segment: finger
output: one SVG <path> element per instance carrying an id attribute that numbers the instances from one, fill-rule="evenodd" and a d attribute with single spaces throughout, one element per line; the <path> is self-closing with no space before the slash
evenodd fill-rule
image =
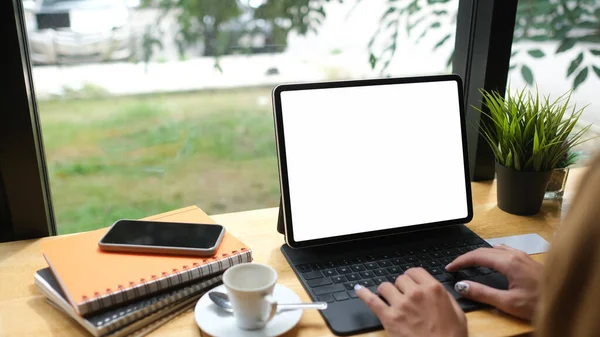
<path id="1" fill-rule="evenodd" d="M 456 300 L 454 299 L 453 295 L 449 292 L 447 292 L 450 302 L 453 308 L 457 314 L 459 314 L 463 311 L 460 307 Z"/>
<path id="2" fill-rule="evenodd" d="M 496 307 L 502 310 L 508 307 L 508 296 L 507 291 L 493 288 L 476 282 L 468 281 L 460 281 L 455 284 L 455 290 L 464 297 L 470 299 Z"/>
<path id="3" fill-rule="evenodd" d="M 379 317 L 381 317 L 389 307 L 381 298 L 372 292 L 368 289 L 362 286 L 357 284 L 354 289 L 355 289 L 357 295 L 369 308 L 372 311 Z"/>
<path id="4" fill-rule="evenodd" d="M 398 288 L 391 283 L 389 282 L 384 282 L 379 285 L 377 290 L 378 294 L 384 298 L 390 305 L 394 305 L 399 303 L 402 299 L 402 294 Z"/>
<path id="5" fill-rule="evenodd" d="M 483 248 L 478 248 L 477 250 L 471 251 L 460 256 L 446 266 L 446 270 L 453 272 L 465 268 L 475 266 L 481 266 L 495 269 L 504 274 L 506 274 L 508 268 L 510 252 L 501 249 Z"/>
<path id="6" fill-rule="evenodd" d="M 417 268 L 412 268 L 408 269 L 405 273 L 405 275 L 407 275 L 417 284 L 426 284 L 432 282 L 439 282 L 436 280 L 424 269 L 420 267 L 415 267 Z"/>
<path id="7" fill-rule="evenodd" d="M 405 273 L 405 274 L 400 275 L 396 278 L 395 285 L 398 290 L 403 294 L 405 294 L 413 289 L 418 285 L 415 282 L 410 276 Z"/>

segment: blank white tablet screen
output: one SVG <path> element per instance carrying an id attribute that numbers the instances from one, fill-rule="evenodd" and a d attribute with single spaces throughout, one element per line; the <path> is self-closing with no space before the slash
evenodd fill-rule
<path id="1" fill-rule="evenodd" d="M 281 103 L 293 230 L 295 242 L 464 218 L 468 213 L 458 91 L 456 81 L 446 81 L 287 91 L 281 92 Z"/>

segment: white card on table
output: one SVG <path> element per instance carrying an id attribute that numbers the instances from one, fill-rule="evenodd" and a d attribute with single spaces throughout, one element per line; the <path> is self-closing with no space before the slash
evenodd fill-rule
<path id="1" fill-rule="evenodd" d="M 549 243 L 537 234 L 533 233 L 529 234 L 518 235 L 503 237 L 488 239 L 486 240 L 490 245 L 503 244 L 510 247 L 523 251 L 530 255 L 535 254 L 543 253 L 547 252 L 549 247 Z"/>

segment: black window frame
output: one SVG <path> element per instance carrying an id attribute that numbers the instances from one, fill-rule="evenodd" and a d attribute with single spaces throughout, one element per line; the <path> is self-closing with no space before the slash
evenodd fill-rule
<path id="1" fill-rule="evenodd" d="M 51 201 L 46 164 L 32 76 L 32 70 L 29 56 L 22 0 L 0 1 L 0 44 L 4 47 L 0 57 L 3 68 L 3 79 L 6 83 L 0 93 L 3 108 L 0 112 L 0 242 L 43 237 L 57 234 Z"/>
<path id="2" fill-rule="evenodd" d="M 32 76 L 22 0 L 0 1 L 0 43 L 5 47 L 0 60 L 4 66 L 4 81 L 9 84 L 0 93 L 4 109 L 0 113 L 0 242 L 57 235 L 40 124 Z M 472 106 L 481 107 L 479 88 L 498 90 L 504 94 L 508 72 L 516 14 L 517 0 L 460 0 L 457 16 L 453 72 L 461 76 L 465 86 L 466 117 L 469 125 L 477 125 L 482 117 Z M 475 128 L 469 128 L 468 135 L 471 180 L 485 180 L 494 178 L 493 158 Z"/>

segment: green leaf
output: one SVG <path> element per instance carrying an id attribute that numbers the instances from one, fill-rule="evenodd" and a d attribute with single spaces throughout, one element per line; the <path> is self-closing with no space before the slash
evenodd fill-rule
<path id="1" fill-rule="evenodd" d="M 590 51 L 593 55 L 598 56 L 600 56 L 600 49 L 590 49 Z"/>
<path id="2" fill-rule="evenodd" d="M 518 66 L 516 65 L 511 65 L 509 68 L 509 70 L 513 70 Z"/>
<path id="3" fill-rule="evenodd" d="M 545 56 L 545 54 L 542 50 L 538 49 L 531 49 L 533 50 L 529 50 L 528 53 L 529 55 L 535 58 L 541 58 Z"/>
<path id="4" fill-rule="evenodd" d="M 583 60 L 584 56 L 583 52 L 582 52 L 574 59 L 573 59 L 568 68 L 567 75 L 566 77 L 569 77 L 580 65 Z"/>
<path id="5" fill-rule="evenodd" d="M 513 52 L 512 50 L 511 57 L 511 58 L 515 56 L 519 53 L 519 50 L 514 50 Z"/>
<path id="6" fill-rule="evenodd" d="M 374 69 L 376 65 L 377 61 L 377 59 L 374 55 L 373 53 L 370 53 L 369 59 L 369 63 L 370 63 L 372 69 Z"/>
<path id="7" fill-rule="evenodd" d="M 573 90 L 576 90 L 580 84 L 581 84 L 586 80 L 588 73 L 588 69 L 587 67 L 583 69 L 582 69 L 574 79 Z"/>
<path id="8" fill-rule="evenodd" d="M 448 15 L 448 11 L 446 10 L 436 10 L 432 12 L 434 13 L 434 14 L 438 16 Z"/>
<path id="9" fill-rule="evenodd" d="M 532 71 L 531 70 L 528 66 L 524 65 L 522 65 L 521 68 L 521 74 L 526 83 L 530 84 L 528 85 L 533 85 L 534 80 Z"/>
<path id="10" fill-rule="evenodd" d="M 566 38 L 568 39 L 563 40 L 559 46 L 556 51 L 557 54 L 568 50 L 572 48 L 576 43 L 576 40 L 571 38 Z"/>
<path id="11" fill-rule="evenodd" d="M 441 26 L 440 22 L 435 22 L 431 24 L 430 28 L 439 28 Z"/>
<path id="12" fill-rule="evenodd" d="M 600 68 L 596 67 L 597 66 L 592 66 L 593 70 L 596 74 L 599 79 L 600 77 Z"/>
<path id="13" fill-rule="evenodd" d="M 396 11 L 396 7 L 392 6 L 387 9 L 387 10 L 382 16 L 380 19 L 380 21 L 382 21 L 386 19 L 387 17 L 388 16 Z"/>
<path id="14" fill-rule="evenodd" d="M 442 38 L 434 47 L 433 49 L 434 51 L 436 50 L 443 45 L 446 41 L 450 39 L 451 35 L 452 34 L 448 34 Z"/>

